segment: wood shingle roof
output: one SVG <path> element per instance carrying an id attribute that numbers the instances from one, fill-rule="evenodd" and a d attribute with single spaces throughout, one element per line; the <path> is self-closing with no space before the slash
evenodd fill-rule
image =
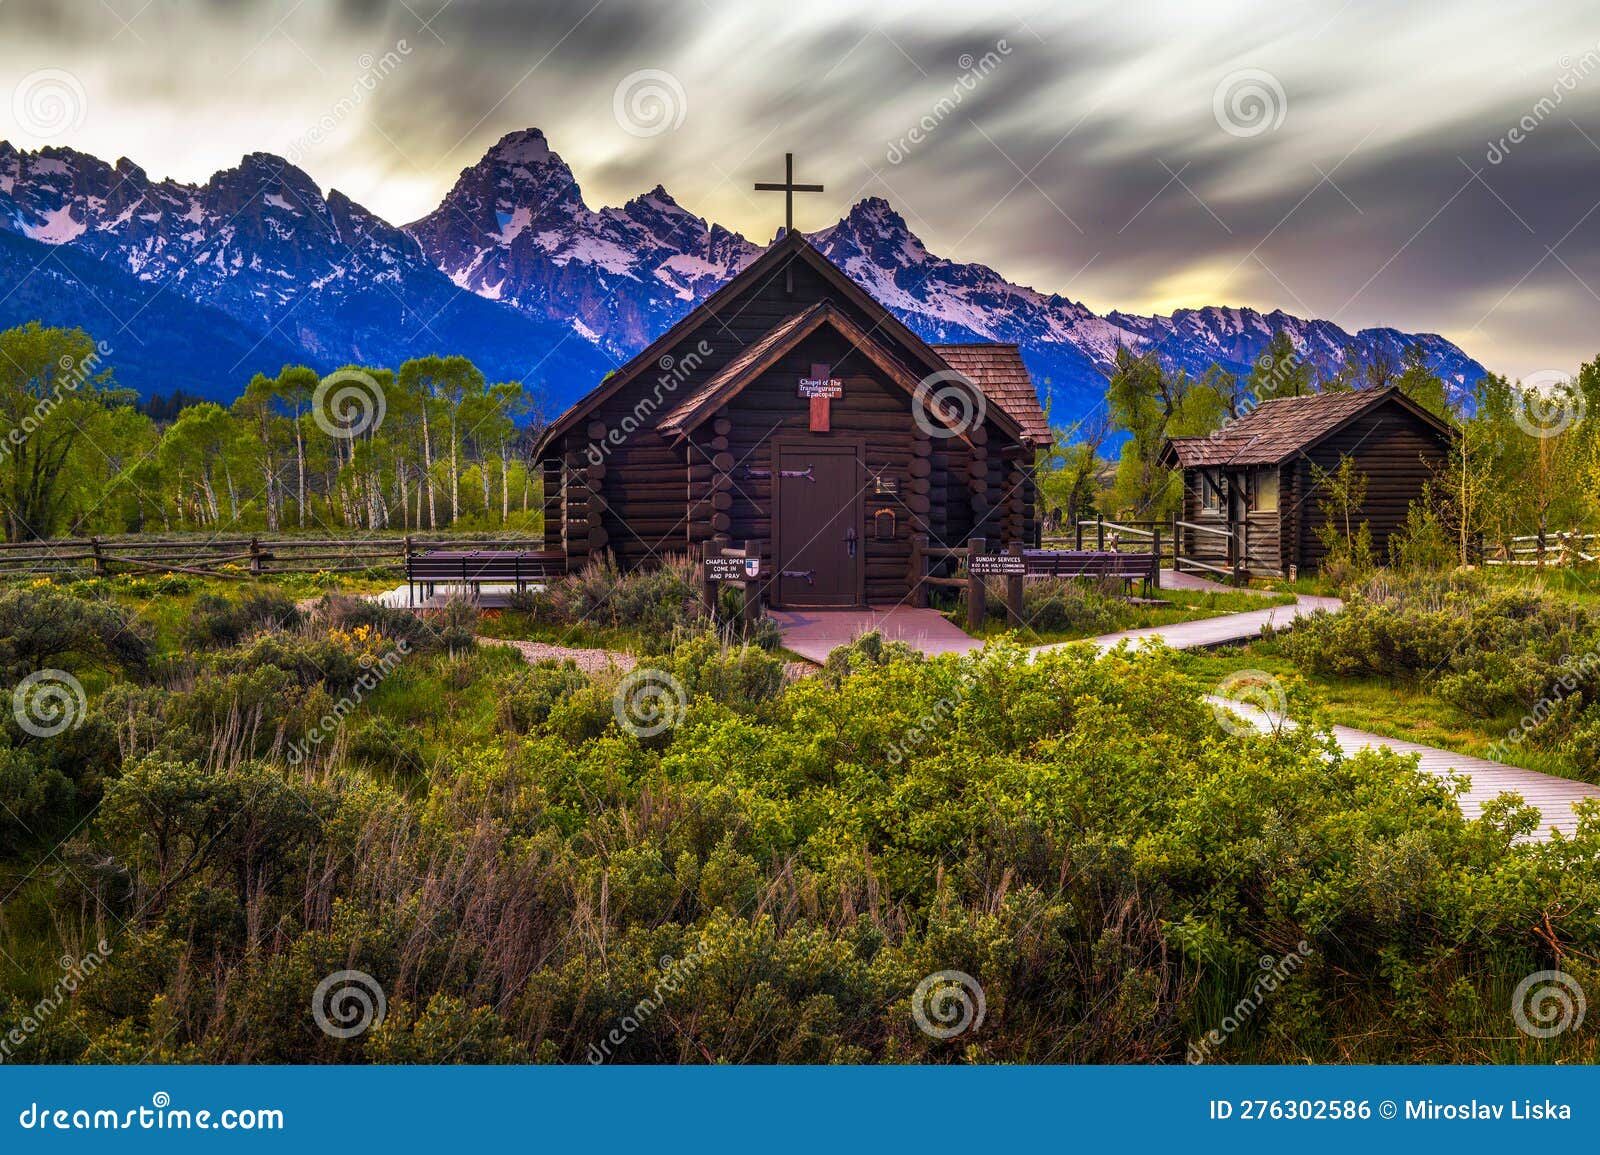
<path id="1" fill-rule="evenodd" d="M 985 396 L 998 405 L 1019 424 L 1028 440 L 1036 446 L 1049 444 L 1051 438 L 1050 429 L 1033 382 L 1023 362 L 1017 344 L 987 343 L 983 344 L 941 344 L 931 346 L 954 370 L 971 380 Z"/>
<path id="2" fill-rule="evenodd" d="M 1165 458 L 1184 468 L 1225 465 L 1276 465 L 1316 444 L 1355 418 L 1379 404 L 1397 403 L 1414 412 L 1446 436 L 1454 436 L 1450 426 L 1392 386 L 1384 389 L 1359 389 L 1271 399 L 1260 403 L 1255 409 L 1208 435 L 1169 438 Z"/>

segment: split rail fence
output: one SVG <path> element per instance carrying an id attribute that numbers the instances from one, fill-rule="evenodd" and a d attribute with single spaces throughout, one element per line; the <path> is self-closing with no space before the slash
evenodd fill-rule
<path id="1" fill-rule="evenodd" d="M 264 536 L 209 538 L 100 537 L 0 543 L 0 577 L 60 575 L 86 571 L 96 575 L 136 572 L 184 573 L 238 579 L 274 574 L 387 570 L 405 571 L 408 560 L 429 549 L 542 551 L 543 540 L 486 535 L 442 537 L 405 536 L 333 539 Z"/>

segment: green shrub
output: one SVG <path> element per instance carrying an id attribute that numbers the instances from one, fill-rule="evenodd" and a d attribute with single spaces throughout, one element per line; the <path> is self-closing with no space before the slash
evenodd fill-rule
<path id="1" fill-rule="evenodd" d="M 144 669 L 152 649 L 147 628 L 126 610 L 112 602 L 80 598 L 45 585 L 0 589 L 0 678 L 13 683 L 38 670 L 61 665 L 103 662 L 135 672 Z"/>
<path id="2" fill-rule="evenodd" d="M 590 560 L 581 571 L 555 580 L 542 591 L 525 593 L 513 600 L 513 607 L 532 614 L 536 620 L 566 625 L 635 629 L 659 637 L 670 637 L 674 632 L 701 629 L 706 623 L 697 565 L 684 555 L 667 555 L 642 568 L 621 572 L 610 553 Z"/>
<path id="3" fill-rule="evenodd" d="M 1036 579 L 1024 583 L 1023 600 L 1023 616 L 1029 628 L 1042 633 L 1074 631 L 1089 635 L 1109 633 L 1126 628 L 1135 617 L 1126 599 L 1126 586 L 1122 583 L 1102 583 L 1070 579 Z"/>
<path id="4" fill-rule="evenodd" d="M 301 616 L 293 600 L 275 590 L 247 590 L 236 598 L 207 594 L 197 598 L 184 633 L 186 645 L 201 648 L 232 647 L 260 630 L 290 630 L 299 624 Z"/>
<path id="5" fill-rule="evenodd" d="M 511 678 L 505 688 L 500 705 L 501 724 L 511 732 L 524 734 L 546 722 L 554 706 L 589 684 L 589 678 L 570 661 L 563 662 L 545 661 L 537 664 Z"/>
<path id="6" fill-rule="evenodd" d="M 289 770 L 280 751 L 330 710 L 333 677 L 313 668 L 323 645 L 349 656 L 392 641 L 372 619 L 308 625 L 207 654 L 160 686 L 118 682 L 93 698 L 89 721 L 115 736 L 103 803 L 58 855 L 64 868 L 29 885 L 50 918 L 8 920 L 6 934 L 48 960 L 115 926 L 112 961 L 26 1043 L 29 1060 L 207 1062 L 1177 1062 L 1253 988 L 1266 957 L 1303 960 L 1214 1056 L 1223 1061 L 1594 1060 L 1592 1032 L 1529 1043 L 1508 1021 L 1509 991 L 1529 972 L 1600 956 L 1600 804 L 1588 807 L 1574 838 L 1531 845 L 1532 809 L 1505 798 L 1467 822 L 1450 786 L 1386 750 L 1343 755 L 1292 692 L 1297 727 L 1266 735 L 1223 727 L 1174 653 L 1067 646 L 1035 657 L 1012 645 L 932 660 L 870 634 L 839 653 L 822 676 L 784 683 L 778 657 L 700 633 L 653 667 L 682 690 L 685 706 L 659 734 L 641 737 L 618 724 L 615 674 L 588 678 L 571 666 L 514 667 L 507 651 L 423 655 L 343 721 L 343 738 Z M 1368 585 L 1354 614 L 1313 619 L 1300 660 L 1415 670 L 1442 657 L 1439 641 L 1486 640 L 1498 661 L 1445 662 L 1443 676 L 1480 678 L 1471 693 L 1524 694 L 1523 668 L 1592 633 L 1588 623 L 1527 596 L 1482 622 L 1471 612 L 1470 578 Z M 353 1040 L 331 1040 L 312 1018 L 312 995 L 331 973 L 370 974 L 387 995 L 390 1020 Z M 916 1027 L 912 992 L 938 971 L 964 971 L 984 988 L 984 1025 L 947 1041 Z M 0 790 L 37 810 L 70 807 L 39 743 L 0 763 Z M 0 1031 L 35 992 L 9 968 L 0 978 Z M 1600 730 L 1582 710 L 1561 722 L 1588 743 Z"/>
<path id="7" fill-rule="evenodd" d="M 26 843 L 44 839 L 64 828 L 76 793 L 72 782 L 55 767 L 43 764 L 31 751 L 0 746 L 0 850 L 11 852 Z"/>

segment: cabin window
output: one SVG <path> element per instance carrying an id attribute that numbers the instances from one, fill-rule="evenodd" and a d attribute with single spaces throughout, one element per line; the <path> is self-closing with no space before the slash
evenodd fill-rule
<path id="1" fill-rule="evenodd" d="M 1279 507 L 1279 479 L 1277 469 L 1258 470 L 1253 477 L 1251 506 L 1254 510 L 1262 512 L 1276 512 Z"/>
<path id="2" fill-rule="evenodd" d="M 1212 475 L 1202 471 L 1199 476 L 1200 480 L 1201 508 L 1208 511 L 1216 511 L 1221 509 L 1221 494 L 1217 484 Z"/>

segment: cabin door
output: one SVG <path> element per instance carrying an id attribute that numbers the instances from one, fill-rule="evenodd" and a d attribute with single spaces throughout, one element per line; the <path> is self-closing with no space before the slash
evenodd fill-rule
<path id="1" fill-rule="evenodd" d="M 775 601 L 781 607 L 851 607 L 863 604 L 864 582 L 863 484 L 859 444 L 833 443 L 780 443 L 774 446 L 774 555 L 776 560 Z"/>

